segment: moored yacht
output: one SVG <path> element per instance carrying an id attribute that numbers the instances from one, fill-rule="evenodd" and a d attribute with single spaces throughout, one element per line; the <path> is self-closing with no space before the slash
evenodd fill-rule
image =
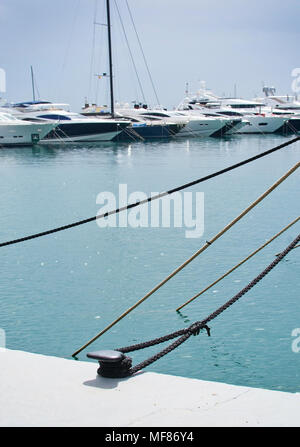
<path id="1" fill-rule="evenodd" d="M 219 97 L 211 91 L 206 89 L 205 83 L 203 83 L 196 95 L 189 96 L 190 103 L 203 107 L 209 111 L 213 111 L 224 116 L 241 118 L 249 122 L 248 124 L 240 128 L 234 128 L 228 131 L 229 134 L 242 133 L 240 134 L 263 133 L 273 133 L 279 130 L 284 125 L 288 118 L 287 116 L 276 115 L 265 109 L 261 101 L 250 101 L 238 98 L 231 98 Z"/>
<path id="2" fill-rule="evenodd" d="M 210 119 L 212 124 L 213 121 L 216 127 L 213 132 L 208 136 L 217 137 L 222 137 L 229 134 L 234 130 L 240 129 L 249 123 L 248 121 L 239 116 L 230 116 L 222 115 L 213 111 L 205 109 L 202 105 L 194 101 L 190 101 L 187 97 L 186 100 L 178 106 L 178 110 L 183 111 L 189 116 L 195 119 L 197 118 L 201 120 L 199 125 L 201 125 L 203 119 Z"/>
<path id="3" fill-rule="evenodd" d="M 147 110 L 146 106 L 142 107 L 137 105 L 133 108 L 127 107 L 127 103 L 124 107 L 119 104 L 115 104 L 115 117 L 131 122 L 132 123 L 121 132 L 121 133 L 114 137 L 113 141 L 123 141 L 144 140 L 160 138 L 172 138 L 186 125 L 188 121 L 186 118 L 178 120 L 172 120 L 168 117 L 156 116 L 152 116 L 148 117 L 143 115 L 143 111 Z M 86 104 L 82 113 L 85 116 L 91 116 L 100 119 L 107 115 L 107 108 L 103 106 L 90 105 Z"/>
<path id="4" fill-rule="evenodd" d="M 76 142 L 87 142 L 110 141 L 131 123 L 129 121 L 109 118 L 98 119 L 94 117 L 89 118 L 73 112 L 70 113 L 68 104 L 58 104 L 42 101 L 35 102 L 24 102 L 11 105 L 9 110 L 18 118 L 27 121 L 49 122 L 56 123 L 55 128 L 41 139 L 41 143 Z"/>
<path id="5" fill-rule="evenodd" d="M 148 120 L 140 117 L 124 116 L 124 119 L 131 121 L 131 124 L 127 127 L 119 134 L 115 137 L 113 141 L 122 141 L 143 140 L 162 139 L 172 138 L 185 126 L 182 124 L 171 122 L 164 122 L 160 119 L 156 120 Z"/>
<path id="6" fill-rule="evenodd" d="M 281 128 L 277 130 L 277 133 L 280 133 L 284 135 L 300 134 L 300 116 L 295 115 L 288 118 L 288 119 L 285 123 Z"/>
<path id="7" fill-rule="evenodd" d="M 300 102 L 297 95 L 277 95 L 275 87 L 263 87 L 263 93 L 265 94 L 265 98 L 258 98 L 258 100 L 266 106 L 270 107 L 274 111 L 276 110 L 288 112 L 300 113 Z"/>
<path id="8" fill-rule="evenodd" d="M 234 99 L 224 99 L 217 102 L 207 102 L 204 107 L 209 111 L 213 111 L 223 116 L 234 118 L 239 118 L 243 120 L 245 125 L 241 127 L 236 127 L 231 129 L 226 133 L 231 134 L 239 133 L 240 134 L 273 133 L 279 130 L 284 125 L 288 118 L 287 116 L 278 116 L 263 109 L 261 104 L 250 102 L 252 101 L 246 101 Z"/>
<path id="9" fill-rule="evenodd" d="M 165 123 L 176 123 L 179 127 L 178 133 L 176 133 L 176 137 L 201 137 L 218 136 L 222 134 L 230 120 L 224 117 L 216 116 L 206 116 L 199 112 L 193 113 L 189 110 L 172 110 L 172 111 L 161 108 L 162 109 L 149 109 L 147 106 L 137 107 L 126 111 L 127 117 L 129 113 L 133 116 L 154 122 L 159 120 Z M 118 110 L 125 113 L 123 108 Z"/>
<path id="10" fill-rule="evenodd" d="M 55 123 L 43 122 L 36 123 L 36 122 L 23 121 L 18 119 L 14 116 L 8 113 L 7 109 L 0 109 L 0 146 L 24 146 L 36 144 L 40 142 L 47 134 L 55 129 L 56 125 Z"/>
<path id="11" fill-rule="evenodd" d="M 264 98 L 257 98 L 256 100 L 262 103 L 263 109 L 274 115 L 285 117 L 287 118 L 287 120 L 282 127 L 275 132 L 286 135 L 295 134 L 300 134 L 300 103 L 297 96 L 289 95 L 282 96 L 276 95 L 276 89 L 273 87 L 264 87 L 262 91 L 266 94 Z"/>
<path id="12" fill-rule="evenodd" d="M 232 98 L 230 99 L 225 99 L 221 100 L 221 105 L 218 111 L 223 114 L 232 116 L 232 112 L 245 118 L 249 121 L 249 125 L 242 128 L 239 130 L 232 129 L 232 133 L 273 133 L 279 130 L 284 125 L 288 118 L 287 116 L 283 115 L 283 116 L 274 114 L 265 109 L 262 104 L 254 101 L 249 101 L 241 99 Z M 210 107 L 208 103 L 206 107 Z"/>
<path id="13" fill-rule="evenodd" d="M 155 119 L 156 117 L 160 117 L 164 119 L 174 120 L 179 123 L 186 123 L 180 130 L 177 135 L 177 137 L 208 137 L 220 131 L 221 128 L 223 128 L 228 120 L 220 118 L 217 119 L 198 114 L 194 115 L 183 111 L 153 110 L 149 110 L 141 113 L 141 117 L 142 116 L 149 119 Z"/>
<path id="14" fill-rule="evenodd" d="M 285 123 L 275 132 L 282 134 L 286 136 L 296 134 L 300 134 L 300 114 L 298 111 L 288 110 L 275 109 L 271 112 L 275 115 L 283 117 L 286 119 Z M 267 105 L 265 109 L 268 109 Z"/>

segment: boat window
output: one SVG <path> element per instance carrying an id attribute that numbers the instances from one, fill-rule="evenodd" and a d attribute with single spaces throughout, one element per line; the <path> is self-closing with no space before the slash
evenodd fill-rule
<path id="1" fill-rule="evenodd" d="M 169 117 L 169 115 L 162 113 L 154 112 L 150 112 L 152 113 L 143 113 L 140 115 L 146 116 L 150 116 L 165 117 Z"/>
<path id="2" fill-rule="evenodd" d="M 223 115 L 230 116 L 244 116 L 241 113 L 228 111 L 220 111 L 219 113 Z"/>
<path id="3" fill-rule="evenodd" d="M 144 117 L 148 119 L 146 120 L 153 121 L 160 121 L 162 120 L 158 117 L 152 116 L 150 114 L 150 116 L 142 114 L 141 116 L 146 116 Z"/>
<path id="4" fill-rule="evenodd" d="M 232 108 L 239 109 L 249 108 L 254 109 L 258 107 L 260 105 L 252 104 L 230 104 L 231 109 Z"/>
<path id="5" fill-rule="evenodd" d="M 22 118 L 22 121 L 34 122 L 43 123 L 45 122 L 41 119 L 39 118 Z"/>
<path id="6" fill-rule="evenodd" d="M 53 120 L 71 120 L 71 118 L 67 117 L 69 116 L 54 114 L 48 114 L 44 115 L 40 115 L 39 117 L 41 118 Z"/>

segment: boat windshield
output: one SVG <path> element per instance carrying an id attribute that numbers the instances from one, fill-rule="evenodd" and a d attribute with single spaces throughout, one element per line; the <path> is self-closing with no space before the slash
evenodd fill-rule
<path id="1" fill-rule="evenodd" d="M 52 120 L 56 120 L 60 121 L 65 120 L 71 120 L 71 118 L 65 115 L 56 114 L 52 113 L 47 114 L 39 115 L 39 118 L 42 118 Z"/>

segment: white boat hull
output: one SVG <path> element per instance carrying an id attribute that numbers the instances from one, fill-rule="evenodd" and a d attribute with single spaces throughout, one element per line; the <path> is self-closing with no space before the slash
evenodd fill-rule
<path id="1" fill-rule="evenodd" d="M 179 132 L 175 137 L 208 137 L 212 135 L 217 132 L 226 125 L 227 120 L 220 119 L 214 120 L 216 119 L 205 119 L 201 118 L 199 119 L 192 117 L 190 117 L 189 121 Z"/>
<path id="2" fill-rule="evenodd" d="M 228 134 L 252 134 L 263 133 L 261 134 L 270 133 L 275 133 L 278 129 L 282 127 L 287 119 L 286 117 L 270 116 L 265 117 L 261 115 L 245 115 L 244 117 L 250 124 L 246 125 L 239 129 L 235 128 L 228 132 Z"/>
<path id="3" fill-rule="evenodd" d="M 83 135 L 75 137 L 73 135 L 72 138 L 67 136 L 65 137 L 58 136 L 57 138 L 45 139 L 41 140 L 39 144 L 49 144 L 66 143 L 87 142 L 105 142 L 113 140 L 116 136 L 122 132 L 122 130 L 115 132 L 102 133 L 90 135 Z"/>
<path id="4" fill-rule="evenodd" d="M 41 141 L 49 132 L 55 128 L 55 124 L 51 123 L 44 124 L 24 123 L 17 122 L 17 123 L 0 124 L 0 146 L 4 146 L 31 145 L 35 144 Z"/>
<path id="5" fill-rule="evenodd" d="M 130 124 L 130 121 L 114 119 L 109 117 L 105 118 L 95 117 L 88 118 L 76 113 L 65 110 L 60 104 L 46 103 L 38 103 L 33 105 L 24 103 L 19 103 L 8 109 L 20 120 L 28 122 L 37 121 L 52 125 L 52 131 L 46 133 L 41 139 L 40 143 L 45 144 L 49 144 L 81 142 L 103 142 L 112 140 L 125 128 Z"/>

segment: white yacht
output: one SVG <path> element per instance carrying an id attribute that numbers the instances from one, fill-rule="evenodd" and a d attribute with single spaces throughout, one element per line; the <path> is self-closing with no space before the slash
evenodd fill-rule
<path id="1" fill-rule="evenodd" d="M 277 131 L 286 134 L 300 134 L 300 102 L 297 96 L 291 95 L 280 96 L 275 94 L 277 90 L 273 87 L 264 87 L 262 91 L 266 94 L 264 98 L 256 98 L 256 101 L 259 101 L 262 105 L 264 110 L 268 111 L 268 112 L 278 116 L 287 117 L 288 119 L 282 128 Z"/>
<path id="2" fill-rule="evenodd" d="M 55 123 L 44 122 L 42 123 L 38 123 L 27 121 L 25 122 L 8 113 L 6 109 L 0 109 L 0 146 L 21 146 L 37 144 L 41 140 L 46 137 L 47 134 L 55 129 L 56 125 Z"/>
<path id="3" fill-rule="evenodd" d="M 142 117 L 147 117 L 148 119 L 159 116 L 166 119 L 174 120 L 178 122 L 184 120 L 186 123 L 176 135 L 178 137 L 208 137 L 216 135 L 223 129 L 224 129 L 228 121 L 228 119 L 220 117 L 216 118 L 209 117 L 199 113 L 195 114 L 190 113 L 185 111 L 154 111 L 148 110 L 150 111 L 142 113 Z"/>
<path id="4" fill-rule="evenodd" d="M 231 120 L 227 118 L 218 116 L 206 116 L 199 112 L 194 114 L 189 111 L 183 110 L 172 110 L 172 111 L 161 108 L 162 109 L 149 109 L 147 106 L 137 107 L 130 109 L 118 109 L 119 113 L 123 113 L 127 116 L 137 116 L 146 120 L 153 121 L 159 120 L 165 123 L 175 123 L 180 126 L 179 130 L 176 134 L 176 137 L 205 137 L 222 135 L 223 131 Z"/>
<path id="5" fill-rule="evenodd" d="M 213 133 L 209 136 L 218 137 L 228 135 L 234 130 L 236 131 L 249 124 L 249 122 L 241 116 L 227 116 L 207 109 L 200 104 L 195 101 L 191 101 L 187 97 L 178 107 L 177 109 L 182 112 L 193 118 L 214 120 L 217 123 L 219 123 L 219 129 L 215 129 Z"/>
<path id="6" fill-rule="evenodd" d="M 274 133 L 284 126 L 285 122 L 289 119 L 286 115 L 277 115 L 270 112 L 263 107 L 262 104 L 254 101 L 248 101 L 241 99 L 230 98 L 232 99 L 223 99 L 221 102 L 220 113 L 227 116 L 232 116 L 232 112 L 235 112 L 235 117 L 238 113 L 249 121 L 249 125 L 242 128 L 243 129 L 237 130 L 233 129 L 231 133 L 249 133 L 247 134 L 256 133 Z"/>
<path id="7" fill-rule="evenodd" d="M 259 101 L 266 106 L 271 108 L 273 112 L 278 111 L 292 113 L 296 113 L 300 114 L 300 102 L 297 95 L 277 95 L 275 87 L 267 87 L 263 87 L 263 92 L 266 96 L 263 98 L 255 98 Z"/>
<path id="8" fill-rule="evenodd" d="M 239 128 L 234 128 L 228 131 L 229 134 L 242 133 L 240 134 L 263 133 L 274 133 L 284 126 L 288 118 L 289 117 L 274 114 L 265 109 L 263 105 L 260 101 L 250 101 L 238 98 L 227 98 L 219 97 L 202 85 L 202 88 L 197 93 L 197 94 L 189 98 L 191 104 L 198 105 L 204 107 L 208 110 L 216 112 L 224 116 L 240 118 L 247 120 L 249 124 Z"/>
<path id="9" fill-rule="evenodd" d="M 99 119 L 92 117 L 86 117 L 78 113 L 70 112 L 68 104 L 60 104 L 43 101 L 26 102 L 10 105 L 10 111 L 19 119 L 26 121 L 51 122 L 56 124 L 55 128 L 41 139 L 41 143 L 79 142 L 110 141 L 131 123 L 129 121 L 118 119 L 114 119 L 107 117 Z"/>
<path id="10" fill-rule="evenodd" d="M 142 111 L 146 111 L 143 107 L 139 113 L 140 106 L 134 108 L 130 108 L 129 104 L 121 105 L 116 103 L 115 108 L 115 117 L 129 121 L 132 123 L 113 139 L 113 141 L 127 141 L 155 139 L 168 138 L 172 138 L 188 123 L 188 119 L 174 120 L 164 117 L 157 116 L 157 117 L 152 116 L 148 119 L 142 115 Z M 86 104 L 82 113 L 85 116 L 95 117 L 100 119 L 108 113 L 106 107 L 91 105 Z"/>

